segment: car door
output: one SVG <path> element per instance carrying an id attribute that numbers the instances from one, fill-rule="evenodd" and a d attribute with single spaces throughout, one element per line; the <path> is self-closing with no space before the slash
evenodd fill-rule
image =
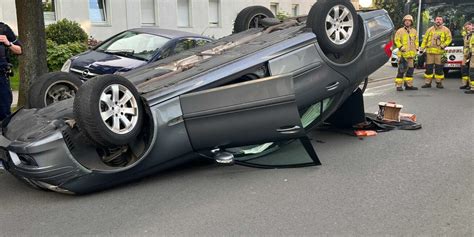
<path id="1" fill-rule="evenodd" d="M 348 82 L 347 78 L 334 71 L 328 64 L 323 61 L 317 50 L 315 45 L 312 44 L 292 51 L 270 60 L 268 64 L 271 75 L 277 75 L 290 73 L 294 75 L 295 85 L 295 89 L 297 92 L 297 100 L 299 105 L 305 105 L 302 107 L 306 107 L 310 104 L 329 98 L 347 88 Z"/>
<path id="2" fill-rule="evenodd" d="M 293 79 L 291 75 L 281 75 L 283 76 L 270 77 L 216 88 L 183 95 L 179 98 L 183 113 L 183 117 L 191 144 L 196 151 L 259 144 L 276 141 L 288 140 L 305 136 L 305 131 L 302 125 L 295 98 Z"/>

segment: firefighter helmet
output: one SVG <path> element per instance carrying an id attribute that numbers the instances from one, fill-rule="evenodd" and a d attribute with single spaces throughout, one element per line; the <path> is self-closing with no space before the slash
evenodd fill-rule
<path id="1" fill-rule="evenodd" d="M 410 20 L 413 25 L 414 21 L 414 20 L 412 16 L 410 15 L 406 15 L 403 19 L 403 24 L 406 20 Z"/>

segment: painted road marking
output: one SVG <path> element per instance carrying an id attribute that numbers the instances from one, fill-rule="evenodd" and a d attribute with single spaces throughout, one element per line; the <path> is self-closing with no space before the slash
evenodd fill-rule
<path id="1" fill-rule="evenodd" d="M 393 83 L 389 83 L 391 84 L 387 84 L 373 87 L 367 89 L 364 94 L 364 97 L 368 97 L 375 96 L 382 94 L 385 92 L 394 88 Z"/>

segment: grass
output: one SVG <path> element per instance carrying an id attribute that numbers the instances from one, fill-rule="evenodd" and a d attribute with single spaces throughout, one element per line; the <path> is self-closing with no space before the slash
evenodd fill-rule
<path id="1" fill-rule="evenodd" d="M 10 85 L 12 89 L 12 90 L 17 91 L 19 90 L 19 70 L 18 68 L 14 68 L 14 76 L 10 78 Z"/>

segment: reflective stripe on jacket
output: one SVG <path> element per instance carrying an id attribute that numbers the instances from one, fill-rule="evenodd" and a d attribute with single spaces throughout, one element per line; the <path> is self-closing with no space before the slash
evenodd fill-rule
<path id="1" fill-rule="evenodd" d="M 418 35 L 416 30 L 412 28 L 408 28 L 402 27 L 396 32 L 394 40 L 396 47 L 400 49 L 399 50 L 401 57 L 408 58 L 413 58 L 416 56 L 418 47 L 419 45 L 418 39 Z"/>
<path id="2" fill-rule="evenodd" d="M 422 46 L 420 47 L 425 48 L 426 48 L 427 53 L 432 54 L 444 54 L 445 50 L 443 49 L 447 46 L 450 45 L 452 41 L 452 37 L 451 32 L 447 27 L 443 26 L 436 28 L 435 26 L 431 26 L 427 31 L 423 39 Z"/>
<path id="3" fill-rule="evenodd" d="M 472 34 L 465 31 L 463 31 L 462 34 L 464 42 L 463 50 L 464 58 L 467 58 L 469 56 L 470 50 L 470 39 L 472 38 Z"/>

